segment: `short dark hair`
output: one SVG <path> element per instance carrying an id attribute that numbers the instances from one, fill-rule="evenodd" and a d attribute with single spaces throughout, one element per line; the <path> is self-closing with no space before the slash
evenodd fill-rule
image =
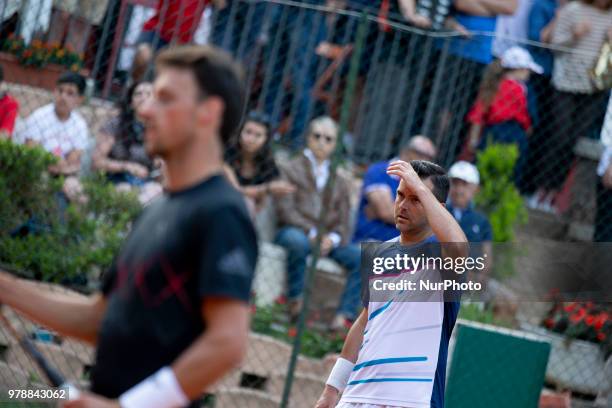
<path id="1" fill-rule="evenodd" d="M 228 53 L 212 46 L 183 45 L 164 49 L 156 59 L 156 67 L 171 67 L 187 69 L 193 73 L 199 88 L 201 97 L 212 96 L 219 96 L 225 104 L 220 133 L 223 144 L 227 145 L 240 124 L 243 111 L 244 97 L 243 73 L 241 68 Z"/>
<path id="2" fill-rule="evenodd" d="M 85 78 L 81 75 L 75 72 L 68 71 L 61 74 L 57 81 L 56 85 L 68 84 L 72 84 L 76 86 L 78 91 L 79 95 L 83 95 L 85 91 L 86 86 L 86 82 Z"/>
<path id="3" fill-rule="evenodd" d="M 439 202 L 445 203 L 447 200 L 448 194 L 450 187 L 450 182 L 446 172 L 442 167 L 432 162 L 421 160 L 412 160 L 410 163 L 420 179 L 431 179 L 433 186 L 433 194 Z"/>
<path id="4" fill-rule="evenodd" d="M 0 83 L 3 82 L 4 78 L 4 74 L 3 69 L 1 64 L 0 67 Z"/>

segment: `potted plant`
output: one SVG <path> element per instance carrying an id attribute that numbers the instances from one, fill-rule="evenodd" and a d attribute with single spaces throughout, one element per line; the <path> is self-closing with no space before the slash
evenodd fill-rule
<path id="1" fill-rule="evenodd" d="M 49 90 L 53 90 L 60 75 L 68 69 L 86 75 L 87 71 L 83 69 L 83 57 L 68 48 L 63 48 L 56 44 L 43 43 L 39 40 L 33 40 L 29 45 L 19 36 L 11 35 L 0 44 L 0 62 L 3 67 L 6 81 L 33 86 Z"/>

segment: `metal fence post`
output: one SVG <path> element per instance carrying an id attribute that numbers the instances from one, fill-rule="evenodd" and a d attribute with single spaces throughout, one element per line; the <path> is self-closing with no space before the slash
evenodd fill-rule
<path id="1" fill-rule="evenodd" d="M 331 196 L 335 182 L 337 168 L 340 161 L 343 149 L 342 142 L 342 136 L 348 125 L 351 104 L 355 88 L 361 54 L 363 48 L 368 21 L 366 13 L 362 13 L 351 60 L 349 73 L 342 106 L 339 130 L 339 139 L 331 162 L 330 175 L 324 190 L 323 199 L 324 204 L 328 201 L 327 198 Z M 316 271 L 316 266 L 317 262 L 320 257 L 320 245 L 324 232 L 324 218 L 326 214 L 325 204 L 323 205 L 319 216 L 317 230 L 316 242 L 313 249 L 311 262 L 307 270 L 306 283 L 306 287 L 302 309 L 299 316 L 296 334 L 289 363 L 287 375 L 283 390 L 281 404 L 281 408 L 287 408 L 293 383 L 296 365 L 301 346 L 301 340 L 305 327 L 305 323 L 310 296 L 311 287 Z"/>

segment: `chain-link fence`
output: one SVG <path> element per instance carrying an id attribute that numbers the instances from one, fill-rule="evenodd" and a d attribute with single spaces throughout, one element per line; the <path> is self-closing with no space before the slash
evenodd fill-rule
<path id="1" fill-rule="evenodd" d="M 162 192 L 164 164 L 146 156 L 137 108 L 152 92 L 153 57 L 158 50 L 177 43 L 213 44 L 231 53 L 243 66 L 247 92 L 243 124 L 225 151 L 226 175 L 244 195 L 258 231 L 260 253 L 253 289 L 252 328 L 245 361 L 217 385 L 203 393 L 202 407 L 314 407 L 351 323 L 361 310 L 360 241 L 386 241 L 397 236 L 393 211 L 399 181 L 385 174 L 392 159 L 434 161 L 447 170 L 458 160 L 476 164 L 478 171 L 464 163 L 453 171 L 447 206 L 472 242 L 510 242 L 530 250 L 508 261 L 489 246 L 493 260 L 488 266 L 496 288 L 486 302 L 464 302 L 449 344 L 446 406 L 569 407 L 612 407 L 610 360 L 612 325 L 610 303 L 580 302 L 567 303 L 511 301 L 546 269 L 546 260 L 573 252 L 579 242 L 612 242 L 612 118 L 610 96 L 611 7 L 577 0 L 562 6 L 537 0 L 477 12 L 458 1 L 416 1 L 414 11 L 395 1 L 193 1 L 111 0 L 104 1 L 0 0 L 0 68 L 0 139 L 0 199 L 0 261 L 32 279 L 60 283 L 76 297 L 95 292 L 137 213 Z M 18 344 L 15 334 L 29 337 L 64 376 L 86 389 L 95 356 L 93 347 L 49 331 L 3 306 L 8 324 L 0 322 L 0 402 L 10 389 L 44 387 L 45 376 Z M 49 168 L 49 159 L 23 147 L 38 143 L 61 162 Z"/>

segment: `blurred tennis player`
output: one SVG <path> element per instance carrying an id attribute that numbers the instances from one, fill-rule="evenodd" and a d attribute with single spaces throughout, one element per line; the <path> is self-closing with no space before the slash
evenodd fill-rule
<path id="1" fill-rule="evenodd" d="M 104 276 L 101 293 L 84 300 L 48 293 L 5 274 L 0 274 L 0 300 L 40 323 L 60 333 L 87 341 L 97 346 L 96 360 L 91 375 L 91 391 L 64 405 L 70 408 L 84 407 L 159 408 L 193 406 L 206 389 L 240 361 L 245 351 L 249 326 L 248 303 L 257 253 L 255 233 L 241 196 L 222 176 L 222 154 L 224 144 L 239 125 L 243 100 L 241 71 L 225 53 L 209 47 L 183 46 L 162 51 L 156 61 L 157 76 L 154 85 L 154 96 L 139 112 L 146 126 L 145 144 L 149 155 L 163 157 L 166 167 L 166 194 L 148 207 L 138 219 L 109 271 Z"/>
<path id="2" fill-rule="evenodd" d="M 316 408 L 334 408 L 342 391 L 342 396 L 337 407 L 346 408 L 404 407 L 419 408 L 443 408 L 447 353 L 450 336 L 456 320 L 459 308 L 459 302 L 374 302 L 370 301 L 349 331 L 341 353 L 330 375 Z M 459 225 L 445 207 L 449 186 L 449 180 L 443 169 L 437 165 L 426 161 L 395 161 L 389 165 L 387 172 L 401 179 L 397 192 L 394 210 L 396 226 L 400 233 L 399 237 L 393 240 L 407 246 L 433 242 L 448 243 L 442 247 L 442 257 L 466 257 L 468 252 L 467 240 Z"/>

